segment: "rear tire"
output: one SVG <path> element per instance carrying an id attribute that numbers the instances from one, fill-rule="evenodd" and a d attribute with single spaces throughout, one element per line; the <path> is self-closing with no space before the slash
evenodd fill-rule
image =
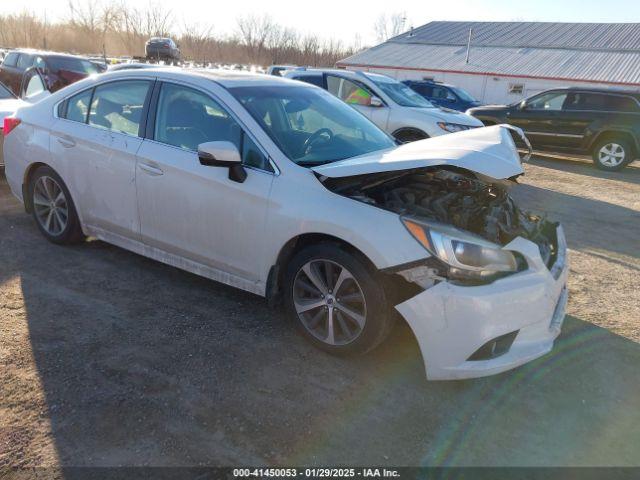
<path id="1" fill-rule="evenodd" d="M 377 347 L 388 335 L 393 324 L 393 317 L 389 311 L 385 293 L 373 267 L 367 265 L 365 260 L 345 250 L 338 243 L 324 243 L 307 247 L 296 254 L 286 267 L 284 282 L 284 302 L 287 315 L 296 325 L 301 334 L 318 348 L 335 355 L 363 354 Z"/>
<path id="2" fill-rule="evenodd" d="M 74 204 L 68 189 L 58 174 L 48 166 L 41 166 L 36 170 L 31 178 L 28 190 L 29 199 L 33 216 L 39 229 L 45 238 L 55 244 L 72 244 L 81 242 L 84 237 Z"/>
<path id="3" fill-rule="evenodd" d="M 606 171 L 617 171 L 623 168 L 634 159 L 634 152 L 630 142 L 623 137 L 610 136 L 597 141 L 592 150 L 592 158 L 597 168 Z"/>

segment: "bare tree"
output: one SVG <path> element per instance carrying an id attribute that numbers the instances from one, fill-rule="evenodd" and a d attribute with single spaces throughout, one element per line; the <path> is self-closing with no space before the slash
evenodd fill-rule
<path id="1" fill-rule="evenodd" d="M 186 25 L 182 28 L 184 32 L 180 39 L 180 46 L 182 54 L 198 62 L 203 64 L 207 63 L 209 54 L 212 49 L 211 44 L 216 41 L 212 37 L 212 32 L 213 26 L 209 26 L 193 24 Z"/>
<path id="2" fill-rule="evenodd" d="M 247 50 L 250 59 L 256 62 L 260 61 L 265 50 L 269 38 L 277 27 L 269 15 L 265 15 L 261 16 L 250 15 L 237 18 L 237 24 L 240 43 L 244 45 Z"/>
<path id="3" fill-rule="evenodd" d="M 270 55 L 270 63 L 274 64 L 283 63 L 286 58 L 291 58 L 294 52 L 297 50 L 299 42 L 299 34 L 294 30 L 290 28 L 275 25 L 268 36 L 267 41 L 267 48 Z"/>
<path id="4" fill-rule="evenodd" d="M 181 46 L 183 57 L 202 63 L 253 63 L 265 66 L 271 63 L 288 63 L 317 66 L 331 66 L 360 47 L 360 41 L 357 36 L 353 47 L 346 47 L 335 39 L 322 39 L 314 34 L 303 35 L 297 30 L 278 24 L 268 16 L 249 16 L 238 19 L 237 30 L 233 36 L 214 35 L 212 25 L 184 24 L 181 34 L 172 29 L 173 18 L 171 12 L 150 2 L 146 7 L 135 7 L 123 0 L 68 0 L 69 6 L 67 18 L 50 24 L 45 17 L 30 13 L 0 15 L 0 45 L 8 47 L 23 47 L 38 48 L 44 46 L 49 49 L 83 54 L 98 54 L 105 50 L 115 56 L 137 56 L 143 54 L 145 41 L 152 36 L 172 36 Z"/>
<path id="5" fill-rule="evenodd" d="M 388 15 L 383 14 L 379 16 L 374 24 L 374 30 L 376 37 L 379 42 L 383 42 L 391 38 L 396 36 L 405 31 L 407 17 L 406 16 L 406 12 L 399 12 Z"/>

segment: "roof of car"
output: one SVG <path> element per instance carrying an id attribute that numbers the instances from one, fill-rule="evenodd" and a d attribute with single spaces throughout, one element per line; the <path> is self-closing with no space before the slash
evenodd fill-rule
<path id="1" fill-rule="evenodd" d="M 59 57 L 76 58 L 80 59 L 87 60 L 87 58 L 83 56 L 66 53 L 55 52 L 43 50 L 32 49 L 22 48 L 17 49 L 13 50 L 7 53 L 14 53 L 36 55 L 45 57 Z"/>
<path id="2" fill-rule="evenodd" d="M 619 87 L 590 87 L 570 86 L 572 87 L 556 88 L 548 90 L 549 91 L 585 92 L 605 94 L 627 95 L 632 96 L 639 100 L 640 100 L 640 90 L 636 89 L 631 89 Z"/>
<path id="3" fill-rule="evenodd" d="M 454 85 L 437 81 L 433 80 L 421 79 L 423 80 L 403 80 L 402 83 L 421 84 L 426 84 L 430 85 L 446 87 L 451 88 L 456 88 Z"/>
<path id="4" fill-rule="evenodd" d="M 300 86 L 300 83 L 290 79 L 270 75 L 233 70 L 211 69 L 189 69 L 158 67 L 153 68 L 137 69 L 124 69 L 101 74 L 101 78 L 108 76 L 113 76 L 114 78 L 125 77 L 130 75 L 143 76 L 154 76 L 161 75 L 166 78 L 194 77 L 201 77 L 208 78 L 225 87 L 250 86 L 267 86 L 290 85 Z"/>

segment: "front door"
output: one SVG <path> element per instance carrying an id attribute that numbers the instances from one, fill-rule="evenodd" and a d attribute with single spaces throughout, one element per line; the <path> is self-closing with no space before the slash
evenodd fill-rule
<path id="1" fill-rule="evenodd" d="M 250 281 L 257 281 L 269 198 L 273 177 L 266 155 L 223 107 L 208 94 L 187 86 L 164 82 L 160 89 L 151 138 L 144 141 L 138 153 L 136 179 L 142 238 L 148 245 L 237 276 Z M 198 145 L 210 141 L 230 141 L 239 147 L 248 174 L 244 183 L 229 180 L 229 169 L 201 165 L 197 153 Z"/>
<path id="2" fill-rule="evenodd" d="M 522 129 L 531 142 L 534 148 L 552 148 L 562 143 L 562 139 L 558 135 L 557 126 L 557 122 L 561 115 L 563 105 L 567 97 L 567 92 L 548 92 L 532 98 L 527 101 L 523 106 L 515 107 L 508 112 L 509 123 Z"/>
<path id="3" fill-rule="evenodd" d="M 385 105 L 372 105 L 371 100 L 375 95 L 370 89 L 363 84 L 346 79 L 336 75 L 326 74 L 326 80 L 327 90 L 331 93 L 347 103 L 367 117 L 382 130 L 387 131 L 389 115 L 389 108 Z"/>

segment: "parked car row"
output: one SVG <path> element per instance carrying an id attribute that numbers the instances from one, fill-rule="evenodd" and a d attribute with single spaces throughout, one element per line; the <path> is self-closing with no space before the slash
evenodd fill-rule
<path id="1" fill-rule="evenodd" d="M 563 154 L 590 155 L 598 168 L 611 171 L 620 170 L 640 156 L 640 91 L 624 89 L 571 87 L 548 90 L 511 105 L 497 106 L 484 106 L 465 90 L 455 86 L 431 80 L 406 80 L 401 82 L 427 102 L 416 100 L 416 96 L 404 90 L 401 100 L 396 97 L 401 91 L 397 81 L 385 76 L 367 72 L 313 69 L 295 66 L 280 65 L 269 67 L 270 74 L 300 80 L 324 88 L 353 106 L 401 142 L 413 141 L 453 131 L 481 126 L 468 117 L 473 117 L 485 125 L 510 124 L 522 128 L 535 149 Z M 464 111 L 466 115 L 455 119 L 444 118 L 452 110 Z M 393 87 L 394 95 L 383 86 Z M 427 110 L 434 106 L 440 108 Z"/>
<path id="2" fill-rule="evenodd" d="M 16 95 L 21 97 L 24 92 L 25 82 L 24 83 L 25 74 L 32 69 L 38 70 L 42 76 L 47 90 L 54 92 L 92 74 L 100 73 L 104 70 L 95 63 L 81 57 L 56 53 L 30 50 L 13 50 L 8 53 L 0 67 L 0 81 Z"/>
<path id="3" fill-rule="evenodd" d="M 550 351 L 562 325 L 567 296 L 566 242 L 560 225 L 520 210 L 508 194 L 508 185 L 524 171 L 514 142 L 522 132 L 506 125 L 475 129 L 481 122 L 465 115 L 441 112 L 402 84 L 381 76 L 334 71 L 308 72 L 321 80 L 321 88 L 285 78 L 234 72 L 161 68 L 114 71 L 81 80 L 29 106 L 23 106 L 4 121 L 6 176 L 13 194 L 22 201 L 43 236 L 55 244 L 77 243 L 89 235 L 157 260 L 266 297 L 272 305 L 282 305 L 303 336 L 319 348 L 337 355 L 368 352 L 385 340 L 399 314 L 415 334 L 429 379 L 459 379 L 493 374 L 521 365 Z M 385 111 L 387 132 L 393 115 L 414 110 L 429 112 L 415 117 L 432 138 L 401 145 L 376 124 L 375 115 Z M 436 115 L 442 123 L 465 126 L 446 136 L 447 128 L 437 125 Z M 348 104 L 377 110 L 363 116 Z"/>

